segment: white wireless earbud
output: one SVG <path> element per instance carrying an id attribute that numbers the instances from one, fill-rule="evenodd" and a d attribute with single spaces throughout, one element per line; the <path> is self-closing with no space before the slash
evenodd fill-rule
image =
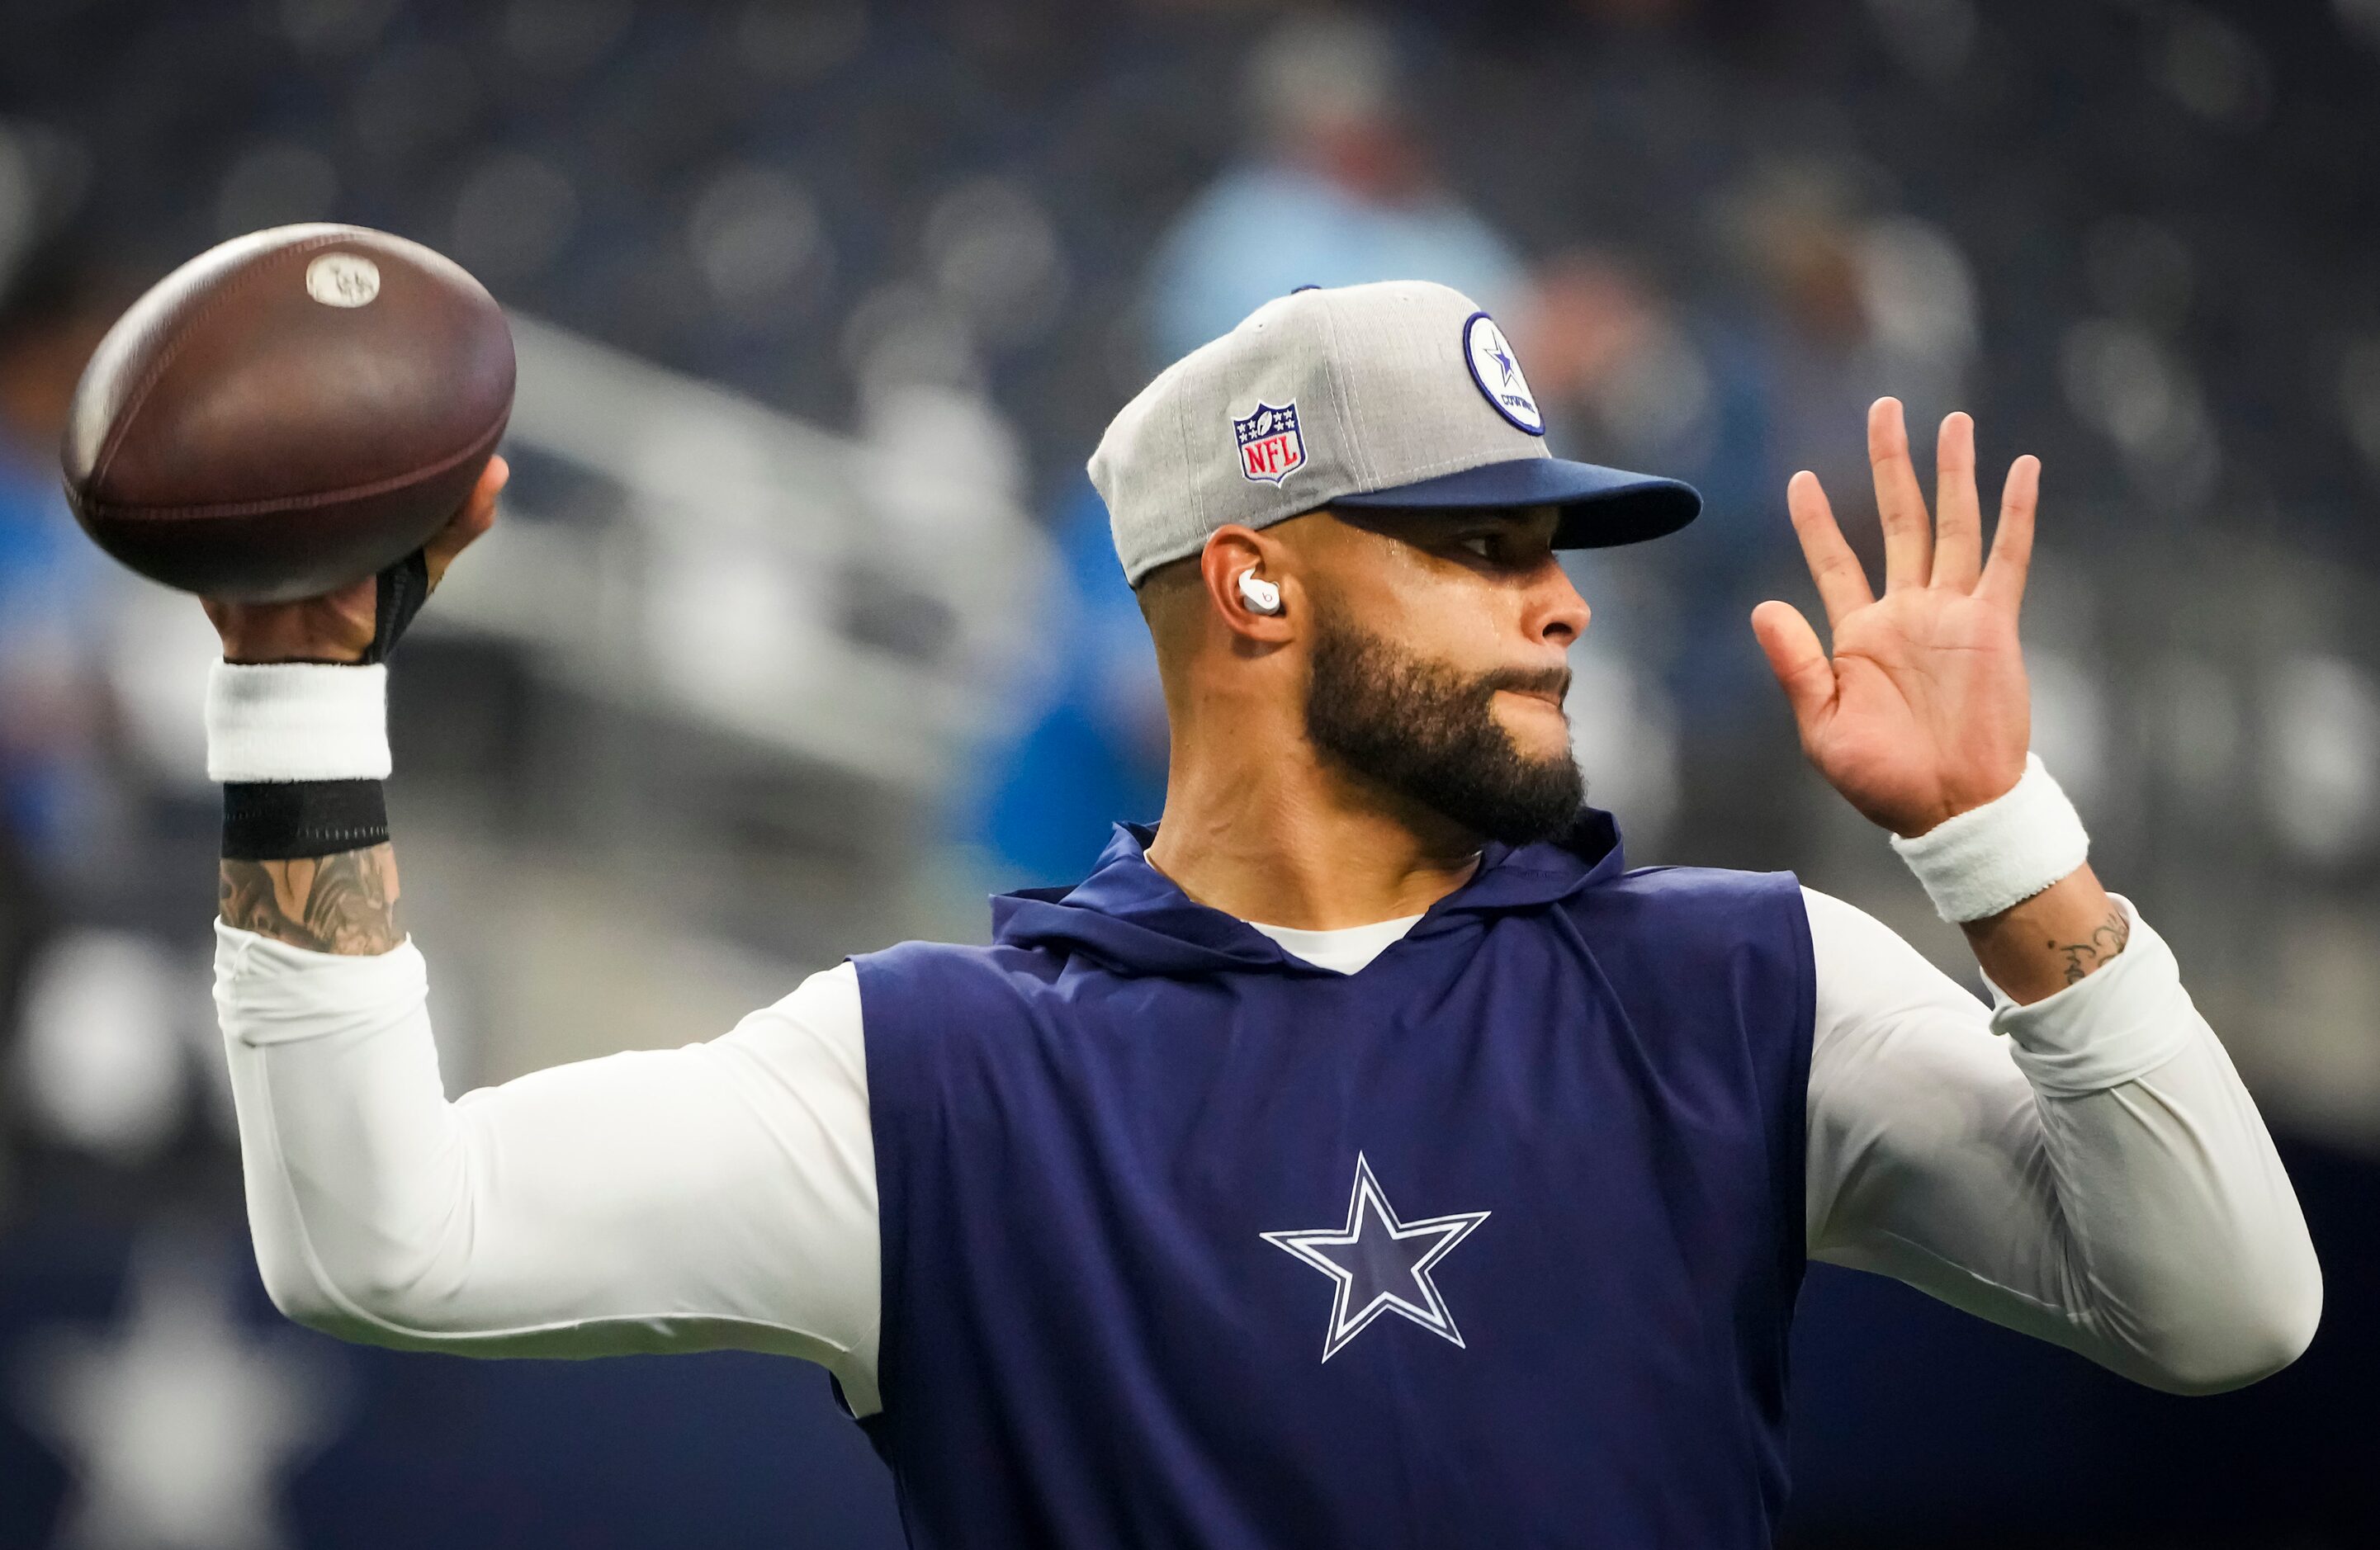
<path id="1" fill-rule="evenodd" d="M 1237 587 L 1242 599 L 1252 612 L 1269 615 L 1277 615 L 1283 610 L 1279 587 L 1256 575 L 1252 570 L 1239 575 Z"/>

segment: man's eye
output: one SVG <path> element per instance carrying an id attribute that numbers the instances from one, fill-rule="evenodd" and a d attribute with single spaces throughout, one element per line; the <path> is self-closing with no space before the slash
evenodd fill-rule
<path id="1" fill-rule="evenodd" d="M 1490 535 L 1477 535 L 1458 539 L 1459 546 L 1470 551 L 1482 560 L 1492 560 L 1495 556 L 1496 539 Z"/>

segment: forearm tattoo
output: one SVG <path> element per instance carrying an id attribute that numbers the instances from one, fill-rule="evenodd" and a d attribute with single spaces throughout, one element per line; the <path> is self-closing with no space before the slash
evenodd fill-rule
<path id="1" fill-rule="evenodd" d="M 2085 941 L 2064 943 L 2052 938 L 2046 944 L 2065 958 L 2064 977 L 2066 985 L 2075 984 L 2119 955 L 2128 943 L 2131 928 L 2129 916 L 2119 908 L 2113 909 Z"/>
<path id="2" fill-rule="evenodd" d="M 395 918 L 398 890 L 393 847 L 384 844 L 316 858 L 268 861 L 222 861 L 219 889 L 220 913 L 225 923 L 313 951 L 349 955 L 373 955 L 389 951 L 403 941 Z"/>

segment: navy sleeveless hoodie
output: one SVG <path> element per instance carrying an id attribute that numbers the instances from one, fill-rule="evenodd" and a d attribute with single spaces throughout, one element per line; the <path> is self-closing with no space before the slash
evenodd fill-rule
<path id="1" fill-rule="evenodd" d="M 1803 1273 L 1805 1096 L 1814 1002 L 1807 917 L 1792 877 L 1667 868 L 1626 872 L 1609 817 L 1593 812 L 1561 842 L 1488 849 L 1477 873 L 1358 974 L 1303 964 L 1241 921 L 1194 902 L 1143 858 L 1152 830 L 1123 827 L 1085 883 L 995 899 L 991 947 L 911 943 L 857 959 L 882 1229 L 881 1411 L 865 1423 L 892 1469 L 914 1546 L 1124 1547 L 1768 1546 L 1786 1498 L 1785 1375 L 1790 1319 Z"/>

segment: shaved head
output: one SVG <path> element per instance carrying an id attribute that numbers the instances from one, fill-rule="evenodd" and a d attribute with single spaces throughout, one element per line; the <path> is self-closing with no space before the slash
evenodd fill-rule
<path id="1" fill-rule="evenodd" d="M 1197 556 L 1192 556 L 1160 565 L 1147 574 L 1135 590 L 1136 600 L 1153 640 L 1162 667 L 1170 654 L 1178 658 L 1196 637 L 1208 600 Z"/>

